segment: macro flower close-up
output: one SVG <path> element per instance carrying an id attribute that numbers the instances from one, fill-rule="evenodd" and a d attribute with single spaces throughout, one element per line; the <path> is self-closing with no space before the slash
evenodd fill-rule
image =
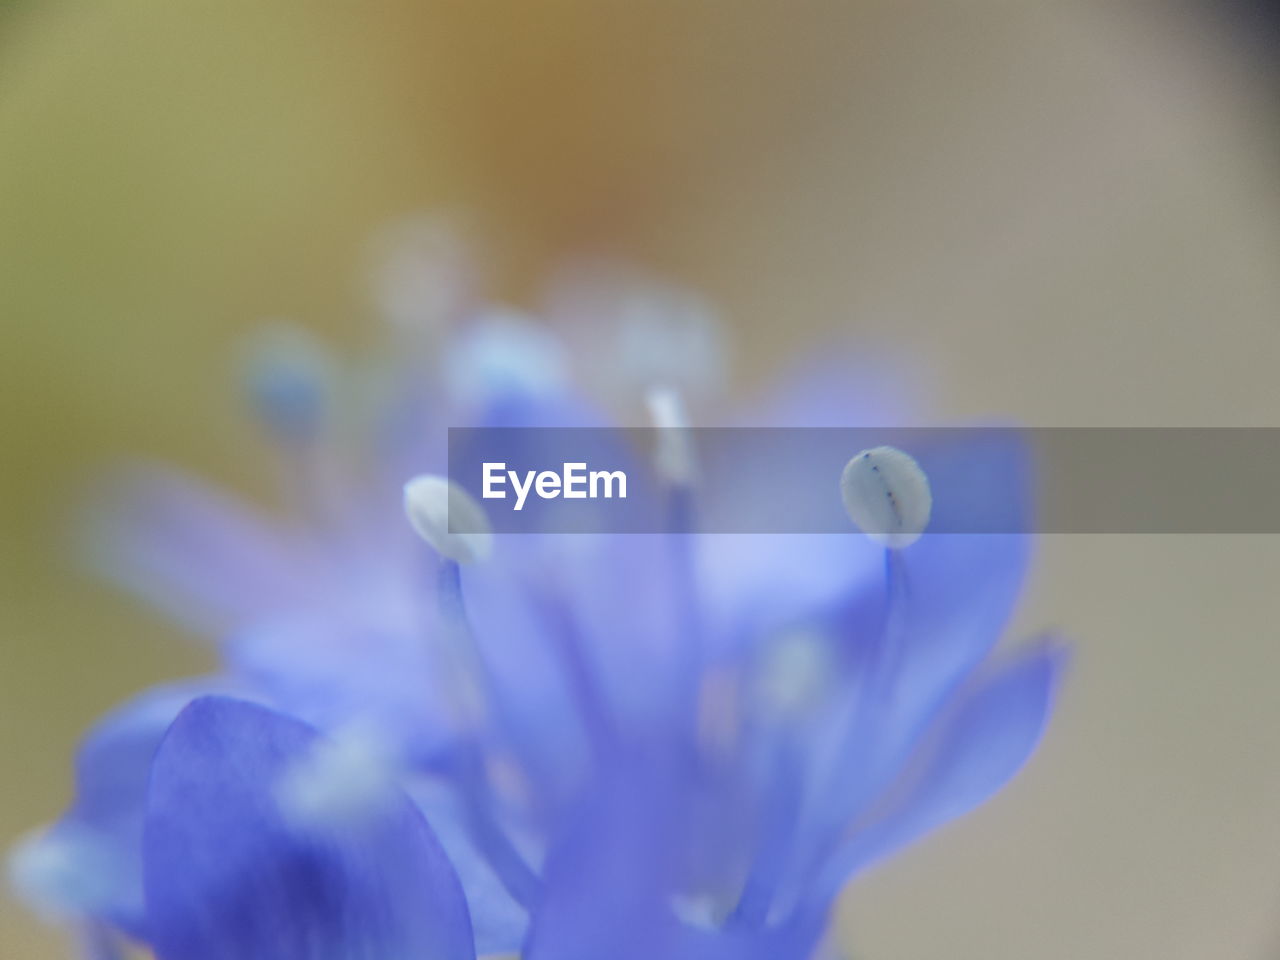
<path id="1" fill-rule="evenodd" d="M 988 657 L 1011 615 L 1029 559 L 1030 533 L 928 534 L 933 498 L 957 478 L 926 474 L 914 458 L 885 447 L 863 453 L 826 486 L 850 514 L 844 534 L 700 533 L 694 450 L 680 394 L 662 380 L 631 400 L 652 410 L 660 443 L 651 472 L 681 524 L 659 533 L 506 533 L 490 529 L 483 506 L 441 473 L 442 423 L 515 424 L 531 432 L 601 423 L 606 414 L 572 382 L 572 342 L 505 310 L 448 294 L 460 288 L 427 221 L 406 226 L 393 259 L 420 299 L 387 327 L 397 362 L 354 373 L 298 331 L 269 330 L 248 349 L 244 390 L 278 452 L 286 512 L 259 509 L 168 468 L 138 467 L 112 482 L 85 522 L 85 553 L 104 576 L 203 632 L 218 651 L 219 672 L 142 693 L 97 724 L 79 750 L 75 801 L 58 822 L 20 844 L 11 863 L 19 893 L 101 945 L 138 940 L 162 958 L 444 957 L 515 953 L 532 958 L 819 956 L 836 896 L 851 877 L 992 796 L 1031 755 L 1048 720 L 1065 653 L 1048 639 L 1006 657 Z M 879 415 L 845 365 L 813 362 L 767 392 L 752 416 L 855 426 Z M 566 302 L 590 297 L 621 336 L 682 339 L 704 315 L 664 316 L 677 297 L 669 288 L 594 270 L 589 291 L 559 291 Z M 1025 452 L 976 446 L 967 456 L 992 461 L 982 498 L 1030 509 Z M 888 503 L 887 529 L 867 517 Z"/>
<path id="2" fill-rule="evenodd" d="M 0 960 L 1015 960 L 1268 958 L 1280 947 L 1280 794 L 1277 618 L 1280 241 L 1280 18 L 1262 4 L 830 0 L 784 3 L 391 0 L 369 5 L 21 1 L 0 9 L 0 538 Z"/>

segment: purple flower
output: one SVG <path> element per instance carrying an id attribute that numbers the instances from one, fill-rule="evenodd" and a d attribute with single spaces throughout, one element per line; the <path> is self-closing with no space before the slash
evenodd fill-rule
<path id="1" fill-rule="evenodd" d="M 1030 545 L 1026 534 L 901 536 L 886 548 L 861 535 L 526 535 L 459 534 L 436 522 L 443 500 L 458 494 L 440 477 L 446 424 L 597 425 L 609 420 L 567 385 L 582 356 L 510 311 L 480 306 L 438 235 L 421 227 L 386 265 L 380 298 L 398 325 L 396 358 L 358 390 L 319 347 L 276 332 L 249 366 L 248 389 L 278 449 L 292 518 L 267 515 L 174 473 L 146 469 L 124 482 L 90 539 L 100 570 L 218 644 L 224 675 L 145 694 L 103 720 L 81 747 L 74 804 L 52 828 L 19 849 L 12 868 L 20 890 L 86 929 L 105 950 L 119 934 L 148 944 L 161 960 L 256 960 L 460 957 L 519 950 L 528 960 L 798 958 L 818 955 L 834 897 L 850 876 L 985 800 L 1021 767 L 1042 734 L 1064 659 L 1061 646 L 1042 642 L 997 665 L 987 663 L 1020 591 Z M 645 378 L 661 380 L 664 351 L 646 336 L 715 353 L 699 303 L 665 290 L 648 298 L 630 275 L 598 272 L 555 296 L 570 328 L 586 308 L 615 319 Z M 872 423 L 902 412 L 835 354 L 793 373 L 747 416 L 750 423 L 813 425 Z M 926 481 L 889 490 L 895 511 L 921 490 L 947 491 L 984 466 L 978 500 L 1024 514 L 1030 480 L 1023 450 L 1007 444 L 974 444 L 963 460 L 939 458 Z M 675 445 L 657 468 L 674 508 L 688 509 L 692 479 Z M 652 410 L 674 441 L 686 414 L 676 391 L 654 394 Z M 700 367 L 719 365 L 683 354 L 669 373 L 690 395 Z M 763 494 L 769 473 L 744 474 L 744 496 Z M 401 511 L 402 484 L 424 474 L 407 489 L 413 530 Z M 876 471 L 861 489 L 902 480 Z M 734 420 L 702 398 L 708 420 Z"/>
<path id="2" fill-rule="evenodd" d="M 406 795 L 389 787 L 385 796 L 338 829 L 291 816 L 279 793 L 291 769 L 314 749 L 318 734 L 299 721 L 243 701 L 212 697 L 195 700 L 177 717 L 155 754 L 147 797 L 142 856 L 150 944 L 160 958 L 211 960 L 236 957 L 287 960 L 417 957 L 459 960 L 476 956 L 466 903 L 455 873 L 430 826 Z"/>

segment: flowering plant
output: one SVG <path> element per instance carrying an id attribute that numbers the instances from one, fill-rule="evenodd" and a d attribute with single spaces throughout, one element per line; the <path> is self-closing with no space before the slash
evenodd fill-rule
<path id="1" fill-rule="evenodd" d="M 98 570 L 210 638 L 220 653 L 220 673 L 149 691 L 106 716 L 86 737 L 76 761 L 76 797 L 63 817 L 16 849 L 11 873 L 31 903 L 75 925 L 97 956 L 113 956 L 132 940 L 164 960 L 438 960 L 518 952 L 529 960 L 809 958 L 837 950 L 825 937 L 832 902 L 849 877 L 989 797 L 1025 762 L 1043 732 L 1064 656 L 1051 641 L 987 665 L 1021 587 L 1029 546 L 1026 534 L 929 534 L 930 496 L 951 481 L 887 447 L 853 457 L 840 486 L 849 515 L 869 536 L 699 534 L 697 478 L 679 438 L 691 408 L 710 408 L 722 368 L 717 327 L 696 298 L 604 267 L 578 273 L 560 287 L 551 311 L 563 334 L 477 300 L 468 266 L 434 225 L 414 224 L 400 231 L 376 274 L 396 351 L 356 389 L 321 347 L 296 332 L 275 332 L 259 345 L 247 370 L 248 392 L 279 450 L 292 519 L 272 517 L 168 470 L 135 470 L 111 496 L 89 538 Z M 601 386 L 634 400 L 646 386 L 654 422 L 673 439 L 655 466 L 671 510 L 671 530 L 650 534 L 492 534 L 480 506 L 442 476 L 446 424 L 518 426 L 602 425 Z M 751 413 L 747 423 L 868 424 L 887 412 L 840 358 L 804 366 Z M 1029 478 L 1019 451 L 1003 451 L 983 496 L 1024 509 Z M 593 397 L 572 387 L 575 363 L 597 387 Z"/>

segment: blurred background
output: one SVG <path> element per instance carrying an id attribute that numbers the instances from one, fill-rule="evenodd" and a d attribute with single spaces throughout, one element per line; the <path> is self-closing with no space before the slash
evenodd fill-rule
<path id="1" fill-rule="evenodd" d="M 368 340 L 371 311 L 360 269 L 365 238 L 386 218 L 424 209 L 464 214 L 484 248 L 494 290 L 528 303 L 543 272 L 567 252 L 598 249 L 626 255 L 707 293 L 730 321 L 741 387 L 832 333 L 851 333 L 914 357 L 928 373 L 933 420 L 997 413 L 1036 425 L 1280 425 L 1280 149 L 1277 26 L 1270 3 L 914 2 L 895 0 L 596 3 L 586 2 L 184 3 L 11 1 L 0 5 L 0 438 L 0 844 L 56 813 L 68 797 L 73 744 L 95 716 L 144 684 L 201 668 L 202 654 L 172 627 L 77 574 L 62 547 L 72 509 L 100 466 L 132 454 L 175 460 L 251 495 L 266 495 L 269 472 L 233 389 L 237 339 L 265 317 L 291 317 L 347 344 Z M 1047 537 L 1018 628 L 1063 627 L 1080 647 L 1058 720 L 1029 771 L 984 810 L 855 884 L 841 918 L 848 939 L 867 960 L 1076 960 L 1080 957 L 1280 957 L 1280 541 L 1266 537 Z M 35 960 L 69 955 L 61 939 L 0 897 L 0 956 Z"/>

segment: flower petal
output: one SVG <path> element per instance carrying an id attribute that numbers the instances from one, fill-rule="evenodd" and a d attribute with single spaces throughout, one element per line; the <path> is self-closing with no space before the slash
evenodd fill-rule
<path id="1" fill-rule="evenodd" d="M 154 761 L 144 837 L 144 880 L 152 945 L 161 960 L 377 960 L 388 957 L 427 957 L 451 960 L 474 958 L 470 921 L 459 882 L 429 826 L 407 797 L 397 791 L 362 822 L 327 828 L 290 822 L 277 803 L 276 785 L 315 745 L 319 736 L 304 724 L 248 702 L 213 696 L 195 701 L 175 720 Z"/>
<path id="2" fill-rule="evenodd" d="M 439 696 L 439 672 L 423 638 L 421 625 L 388 616 L 385 609 L 376 614 L 329 611 L 265 620 L 233 636 L 224 646 L 233 669 L 270 695 L 272 703 L 283 711 L 327 732 L 353 723 L 373 727 L 392 741 L 391 747 L 407 762 L 427 765 L 440 756 L 452 738 L 448 715 Z"/>
<path id="3" fill-rule="evenodd" d="M 55 825 L 22 841 L 11 856 L 10 871 L 19 894 L 41 913 L 108 924 L 139 938 L 145 935 L 141 861 L 141 848 L 146 789 L 153 755 L 171 722 L 194 697 L 231 687 L 228 682 L 212 678 L 154 688 L 108 713 L 86 734 L 76 756 L 75 795 L 72 805 Z"/>
<path id="4" fill-rule="evenodd" d="M 477 952 L 481 955 L 516 955 L 528 928 L 528 914 L 514 899 L 477 848 L 469 835 L 465 802 L 456 791 L 438 783 L 425 783 L 413 789 L 413 798 L 436 832 L 459 876 L 471 913 Z"/>
<path id="5" fill-rule="evenodd" d="M 680 927 L 668 903 L 680 844 L 674 828 L 670 781 L 654 772 L 621 762 L 611 774 L 601 774 L 549 854 L 544 873 L 544 896 L 535 913 L 523 954 L 529 960 L 597 960 L 604 957 L 625 960 L 669 956 Z"/>
<path id="6" fill-rule="evenodd" d="M 523 955 L 528 960 L 648 960 L 761 960 L 809 956 L 822 930 L 816 924 L 800 923 L 761 928 L 726 928 L 700 915 L 691 903 L 681 910 L 679 897 L 687 880 L 689 845 L 697 840 L 698 826 L 688 817 L 693 788 L 689 770 L 662 752 L 648 755 L 624 752 L 600 778 L 546 858 L 544 897 L 536 909 Z"/>
<path id="7" fill-rule="evenodd" d="M 204 633 L 218 633 L 301 596 L 305 586 L 300 571 L 306 569 L 297 546 L 265 516 L 192 479 L 161 468 L 139 468 L 122 477 L 93 508 L 85 550 L 89 564 L 105 578 L 150 603 L 191 628 Z"/>
<path id="8" fill-rule="evenodd" d="M 987 514 L 992 528 L 1011 531 L 998 533 L 929 533 L 893 557 L 872 591 L 852 594 L 843 612 L 830 622 L 828 631 L 844 639 L 848 655 L 858 670 L 881 670 L 876 678 L 882 702 L 864 716 L 863 726 L 851 740 L 863 751 L 856 762 L 846 764 L 849 778 L 861 778 L 861 790 L 850 786 L 833 791 L 833 796 L 864 796 L 897 770 L 952 695 L 995 646 L 1011 616 L 1022 587 L 1030 557 L 1030 500 L 1031 470 L 1027 448 L 1015 433 L 1000 430 L 957 435 L 957 443 L 916 451 L 934 490 L 935 510 L 952 529 L 965 527 L 966 519 L 945 520 L 947 516 Z"/>
<path id="9" fill-rule="evenodd" d="M 956 438 L 917 452 L 918 460 L 929 477 L 934 496 L 934 521 L 942 529 L 979 531 L 970 533 L 928 533 L 901 554 L 901 634 L 890 641 L 898 645 L 902 661 L 894 682 L 893 699 L 898 720 L 909 736 L 930 719 L 944 698 L 984 659 L 1004 631 L 1023 584 L 1030 555 L 1031 468 L 1028 449 L 1016 434 L 1002 430 L 957 433 Z M 893 589 L 883 590 L 883 603 L 892 603 Z"/>
<path id="10" fill-rule="evenodd" d="M 786 629 L 812 627 L 830 619 L 833 611 L 844 609 L 851 598 L 881 588 L 884 551 L 863 536 L 793 533 L 765 533 L 745 536 L 733 534 L 708 534 L 697 537 L 697 574 L 705 603 L 710 645 L 717 651 L 733 653 L 748 644 Z"/>
<path id="11" fill-rule="evenodd" d="M 1065 647 L 1046 643 L 1015 660 L 969 693 L 939 733 L 924 767 L 911 780 L 903 798 L 885 818 L 858 833 L 850 845 L 836 855 L 818 885 L 819 896 L 832 896 L 850 874 L 906 845 L 939 826 L 974 809 L 1000 789 L 1023 766 L 1041 739 L 1066 660 Z"/>

